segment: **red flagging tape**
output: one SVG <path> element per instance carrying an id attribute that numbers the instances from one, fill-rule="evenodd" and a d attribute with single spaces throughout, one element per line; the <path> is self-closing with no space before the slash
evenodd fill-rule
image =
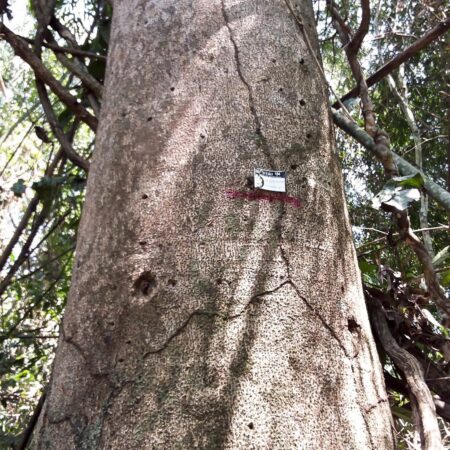
<path id="1" fill-rule="evenodd" d="M 225 193 L 227 197 L 232 199 L 239 198 L 244 198 L 250 200 L 265 200 L 270 202 L 274 201 L 278 201 L 290 204 L 295 207 L 298 208 L 302 206 L 301 200 L 293 196 L 289 196 L 283 193 L 270 193 L 257 190 L 255 191 L 245 191 L 227 190 Z"/>

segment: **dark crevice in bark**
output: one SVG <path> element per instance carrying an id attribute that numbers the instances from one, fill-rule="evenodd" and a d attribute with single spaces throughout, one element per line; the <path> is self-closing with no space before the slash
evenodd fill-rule
<path id="1" fill-rule="evenodd" d="M 301 295 L 300 291 L 296 285 L 292 280 L 287 281 L 294 289 L 297 295 L 305 304 L 312 313 L 317 317 L 318 317 L 324 327 L 328 330 L 331 335 L 336 341 L 344 353 L 349 359 L 353 359 L 355 355 L 350 355 L 338 336 L 334 330 L 326 321 L 319 312 L 317 312 L 311 304 L 307 301 L 305 297 Z"/>
<path id="2" fill-rule="evenodd" d="M 388 398 L 381 398 L 374 404 L 367 407 L 364 412 L 366 414 L 370 414 L 372 410 L 376 408 L 381 404 L 387 402 L 388 402 Z"/>
<path id="3" fill-rule="evenodd" d="M 288 277 L 290 280 L 290 264 L 285 251 L 281 243 L 279 246 L 281 257 L 284 263 L 285 263 L 286 271 Z"/>
<path id="4" fill-rule="evenodd" d="M 148 350 L 143 356 L 145 358 L 151 354 L 156 354 L 161 352 L 167 348 L 171 341 L 182 333 L 188 325 L 193 318 L 199 316 L 214 317 L 218 317 L 224 320 L 232 320 L 237 318 L 241 316 L 251 304 L 255 302 L 258 298 L 266 296 L 271 294 L 282 288 L 285 285 L 290 283 L 290 281 L 285 281 L 275 288 L 271 290 L 265 291 L 252 296 L 250 300 L 239 313 L 229 316 L 222 313 L 216 311 L 198 310 L 193 311 L 185 320 L 180 327 L 175 330 L 166 340 L 163 345 L 156 349 L 152 350 Z"/>
<path id="5" fill-rule="evenodd" d="M 81 356 L 85 363 L 85 364 L 89 366 L 88 361 L 88 359 L 82 347 L 76 342 L 75 342 L 71 336 L 66 336 L 65 329 L 64 331 L 64 326 L 61 327 L 61 332 L 63 339 L 63 341 L 70 345 L 77 350 L 77 351 Z"/>
<path id="6" fill-rule="evenodd" d="M 273 289 L 262 292 L 252 296 L 248 303 L 244 307 L 241 311 L 236 314 L 229 316 L 216 311 L 200 310 L 193 311 L 175 331 L 167 337 L 166 341 L 159 347 L 148 351 L 144 353 L 143 358 L 145 358 L 152 354 L 160 353 L 166 349 L 172 341 L 184 331 L 194 317 L 202 316 L 211 317 L 217 317 L 221 318 L 225 321 L 229 320 L 233 320 L 241 316 L 246 311 L 248 307 L 260 298 L 274 293 L 289 284 L 293 287 L 297 295 L 314 315 L 319 318 L 322 324 L 336 341 L 343 352 L 349 359 L 353 359 L 355 355 L 350 355 L 338 336 L 331 326 L 325 320 L 320 313 L 316 311 L 313 307 L 300 292 L 298 288 L 292 280 L 288 279 Z"/>
<path id="7" fill-rule="evenodd" d="M 217 317 L 221 317 L 226 318 L 221 314 L 215 311 L 199 310 L 195 310 L 187 317 L 180 327 L 176 329 L 173 333 L 169 335 L 165 342 L 160 347 L 156 349 L 150 350 L 144 353 L 143 358 L 145 358 L 152 354 L 160 353 L 168 347 L 172 340 L 178 336 L 183 332 L 194 317 L 198 316 Z"/>
<path id="8" fill-rule="evenodd" d="M 361 405 L 360 407 L 360 412 L 364 422 L 369 440 L 370 442 L 370 448 L 373 449 L 377 448 L 377 447 L 373 441 L 372 435 L 371 432 L 371 428 L 369 423 L 366 417 L 366 414 L 361 409 Z"/>
<path id="9" fill-rule="evenodd" d="M 263 292 L 252 296 L 250 300 L 240 312 L 234 315 L 226 317 L 227 318 L 225 319 L 232 320 L 239 317 L 246 311 L 248 307 L 260 298 L 271 294 L 274 293 L 279 290 L 286 285 L 290 283 L 290 281 L 286 280 L 276 287 L 276 288 L 269 290 Z"/>
<path id="10" fill-rule="evenodd" d="M 273 171 L 275 168 L 273 159 L 266 138 L 263 133 L 261 121 L 256 111 L 252 88 L 249 83 L 245 78 L 243 74 L 240 57 L 240 53 L 230 25 L 230 20 L 225 7 L 225 0 L 221 0 L 221 9 L 225 24 L 228 31 L 231 43 L 233 47 L 236 68 L 239 78 L 246 89 L 248 93 L 249 104 L 249 108 L 254 120 L 255 126 L 255 133 L 258 138 L 262 149 Z"/>

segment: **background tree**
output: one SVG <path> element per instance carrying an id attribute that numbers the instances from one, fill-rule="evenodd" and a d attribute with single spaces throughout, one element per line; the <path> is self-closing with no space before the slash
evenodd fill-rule
<path id="1" fill-rule="evenodd" d="M 12 58 L 11 48 L 5 44 L 3 48 L 3 115 L 2 159 L 3 242 L 2 319 L 2 429 L 6 446 L 22 428 L 33 408 L 37 389 L 45 383 L 59 319 L 67 294 L 75 237 L 86 174 L 77 164 L 89 160 L 93 135 L 83 121 L 83 110 L 74 111 L 58 97 L 50 95 L 50 102 L 61 127 L 73 146 L 63 145 L 64 155 L 53 164 L 45 162 L 57 154 L 58 130 L 51 130 L 45 123 L 31 72 Z M 444 356 L 448 336 L 443 314 L 438 309 L 421 281 L 422 269 L 409 252 L 399 243 L 388 217 L 370 208 L 370 191 L 376 193 L 383 185 L 382 177 L 370 156 L 348 139 L 338 141 L 347 181 L 347 194 L 355 235 L 363 278 L 373 294 L 383 294 L 383 303 L 395 340 L 418 358 L 425 370 L 425 381 L 434 394 L 438 413 L 448 419 L 448 364 Z M 92 115 L 97 115 L 102 94 L 95 79 L 102 83 L 111 10 L 102 2 L 86 2 L 81 9 L 78 2 L 58 2 L 48 27 L 53 33 L 57 43 L 41 28 L 31 42 L 44 42 L 42 61 L 54 79 L 38 65 L 33 67 L 49 86 L 58 91 L 56 80 Z M 403 77 L 409 90 L 408 102 L 422 137 L 424 171 L 443 187 L 446 176 L 446 134 L 448 129 L 445 118 L 445 85 L 440 63 L 445 57 L 444 40 L 434 33 L 431 40 L 437 41 L 420 53 L 408 54 Z M 360 52 L 369 74 L 412 43 L 419 42 L 427 30 L 439 28 L 441 34 L 448 26 L 441 4 L 410 2 L 405 6 L 384 2 L 373 6 L 369 33 Z M 344 94 L 354 85 L 324 5 L 316 2 L 316 18 L 322 42 L 322 54 L 336 93 Z M 420 444 L 412 432 L 408 387 L 399 368 L 381 351 L 397 429 L 401 434 L 400 445 L 414 447 Z M 389 132 L 393 149 L 408 159 L 412 153 L 401 149 L 410 149 L 408 123 L 381 83 L 371 95 L 381 127 Z M 445 247 L 447 243 L 445 210 L 433 201 L 428 212 L 436 270 L 444 287 L 448 285 Z M 350 28 L 357 29 L 355 5 L 338 5 Z M 25 212 L 20 221 L 9 223 L 8 214 L 16 218 L 21 207 Z M 419 225 L 415 205 L 411 204 L 411 223 Z M 21 56 L 30 64 L 31 45 Z M 354 103 L 352 114 L 359 124 L 358 109 Z M 31 20 L 29 30 L 21 34 L 33 35 Z M 441 429 L 445 436 L 445 422 L 440 421 Z M 54 54 L 70 56 L 57 60 Z M 68 100 L 67 95 L 59 89 L 59 95 Z M 39 19 L 39 9 L 34 6 L 34 13 Z M 41 135 L 39 126 L 45 129 L 47 135 Z M 360 192 L 363 185 L 366 194 L 361 197 Z M 35 181 L 35 191 L 29 189 Z"/>

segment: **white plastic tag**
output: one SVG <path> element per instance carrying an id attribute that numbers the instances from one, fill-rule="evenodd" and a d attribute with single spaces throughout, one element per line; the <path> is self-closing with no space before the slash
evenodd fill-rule
<path id="1" fill-rule="evenodd" d="M 286 193 L 286 171 L 275 171 L 259 169 L 254 169 L 254 187 L 257 189 L 261 189 L 269 191 Z"/>

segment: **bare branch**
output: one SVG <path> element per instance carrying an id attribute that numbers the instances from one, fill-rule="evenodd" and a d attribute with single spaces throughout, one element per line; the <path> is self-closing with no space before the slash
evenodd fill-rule
<path id="1" fill-rule="evenodd" d="M 20 438 L 20 442 L 18 444 L 15 448 L 18 450 L 25 450 L 27 447 L 31 437 L 34 429 L 37 423 L 45 401 L 46 397 L 46 390 L 45 388 L 27 425 Z"/>
<path id="2" fill-rule="evenodd" d="M 441 22 L 420 38 L 410 46 L 408 47 L 402 52 L 394 57 L 386 63 L 374 73 L 366 79 L 366 82 L 368 87 L 372 86 L 381 80 L 387 75 L 391 73 L 403 63 L 415 55 L 450 29 L 450 17 L 445 20 L 446 21 Z M 349 92 L 339 99 L 342 102 L 352 98 L 356 98 L 359 94 L 361 88 L 357 85 Z M 339 109 L 340 105 L 338 101 L 332 105 L 334 109 Z"/>
<path id="3" fill-rule="evenodd" d="M 44 111 L 53 133 L 58 140 L 65 154 L 70 161 L 87 172 L 89 171 L 89 162 L 76 153 L 73 149 L 71 143 L 62 129 L 59 124 L 50 102 L 45 86 L 40 80 L 36 79 L 36 85 L 40 100 L 42 104 Z"/>
<path id="4" fill-rule="evenodd" d="M 383 311 L 377 299 L 373 297 L 367 290 L 366 293 L 369 300 L 367 303 L 371 313 L 370 315 L 376 333 L 385 351 L 405 377 L 410 395 L 412 409 L 415 410 L 418 421 L 416 425 L 420 433 L 422 448 L 429 450 L 438 450 L 443 448 L 442 446 L 439 428 L 436 415 L 436 410 L 432 396 L 424 379 L 422 368 L 416 358 L 404 349 L 400 347 L 392 336 Z"/>
<path id="5" fill-rule="evenodd" d="M 35 211 L 39 202 L 39 198 L 37 193 L 30 202 L 22 217 L 20 222 L 16 228 L 13 235 L 0 257 L 0 271 L 1 271 L 9 258 L 11 254 L 14 247 L 28 224 L 31 217 Z"/>
<path id="6" fill-rule="evenodd" d="M 36 217 L 32 226 L 29 234 L 26 240 L 21 249 L 21 251 L 6 275 L 0 283 L 0 297 L 5 291 L 11 282 L 15 274 L 22 264 L 25 262 L 29 255 L 29 251 L 34 239 L 40 228 L 44 223 L 50 212 L 48 208 L 43 207 L 42 209 Z"/>
<path id="7" fill-rule="evenodd" d="M 20 222 L 17 227 L 13 235 L 4 250 L 0 257 L 0 271 L 3 269 L 14 248 L 28 224 L 39 203 L 39 196 L 36 194 L 30 202 L 22 217 Z M 55 156 L 53 160 L 49 165 L 45 173 L 45 176 L 51 176 L 64 155 L 61 149 Z"/>
<path id="8" fill-rule="evenodd" d="M 370 14 L 370 0 L 361 0 L 361 4 L 362 14 L 361 22 L 357 31 L 354 36 L 351 40 L 348 46 L 355 55 L 358 53 L 363 41 L 369 30 L 371 12 Z"/>
<path id="9" fill-rule="evenodd" d="M 450 317 L 450 303 L 446 297 L 440 285 L 433 266 L 432 258 L 422 242 L 414 233 L 410 225 L 409 217 L 406 211 L 398 212 L 397 210 L 394 215 L 399 230 L 400 236 L 405 242 L 414 252 L 421 263 L 427 288 L 433 299 L 440 308 L 446 313 L 447 317 Z"/>
<path id="10" fill-rule="evenodd" d="M 50 88 L 59 98 L 80 120 L 84 122 L 95 132 L 99 121 L 83 107 L 76 98 L 69 93 L 43 64 L 39 57 L 32 52 L 27 43 L 10 30 L 2 23 L 0 23 L 0 34 L 13 48 L 15 53 L 28 63 L 35 73 L 37 79 L 49 86 Z"/>
<path id="11" fill-rule="evenodd" d="M 450 213 L 450 192 L 448 192 L 440 186 L 429 179 L 426 174 L 420 171 L 414 166 L 392 151 L 392 153 L 394 160 L 399 170 L 402 175 L 413 175 L 417 173 L 421 174 L 424 180 L 424 188 L 428 195 L 432 198 Z M 362 145 L 376 156 L 377 156 L 378 149 L 375 144 L 371 136 L 370 136 L 356 124 L 350 121 L 340 113 L 332 109 L 332 115 L 334 123 L 340 128 L 355 139 Z"/>
<path id="12" fill-rule="evenodd" d="M 56 53 L 67 53 L 82 58 L 86 57 L 92 59 L 97 59 L 102 61 L 106 61 L 107 57 L 102 55 L 82 50 L 77 48 L 67 47 L 62 47 L 56 44 L 51 43 L 47 42 L 42 42 L 42 46 L 52 50 Z M 30 44 L 34 45 L 34 40 L 23 36 L 17 36 Z"/>
<path id="13" fill-rule="evenodd" d="M 80 79 L 83 84 L 87 89 L 91 91 L 100 99 L 102 95 L 102 87 L 101 83 L 97 80 L 88 72 L 86 67 L 76 59 L 71 60 L 61 53 L 56 53 L 57 58 L 63 66 L 64 66 Z M 47 41 L 52 44 L 57 44 L 51 32 L 47 31 L 44 36 Z"/>
<path id="14" fill-rule="evenodd" d="M 381 162 L 388 177 L 395 175 L 398 171 L 392 156 L 388 134 L 377 127 L 371 99 L 369 95 L 368 88 L 361 66 L 357 58 L 357 54 L 349 44 L 349 35 L 343 26 L 344 21 L 340 15 L 333 0 L 327 0 L 327 5 L 332 17 L 334 26 L 338 33 L 342 42 L 351 69 L 354 77 L 360 89 L 360 95 L 366 132 L 372 137 L 377 148 L 377 157 Z M 368 20 L 366 16 L 364 20 Z"/>

